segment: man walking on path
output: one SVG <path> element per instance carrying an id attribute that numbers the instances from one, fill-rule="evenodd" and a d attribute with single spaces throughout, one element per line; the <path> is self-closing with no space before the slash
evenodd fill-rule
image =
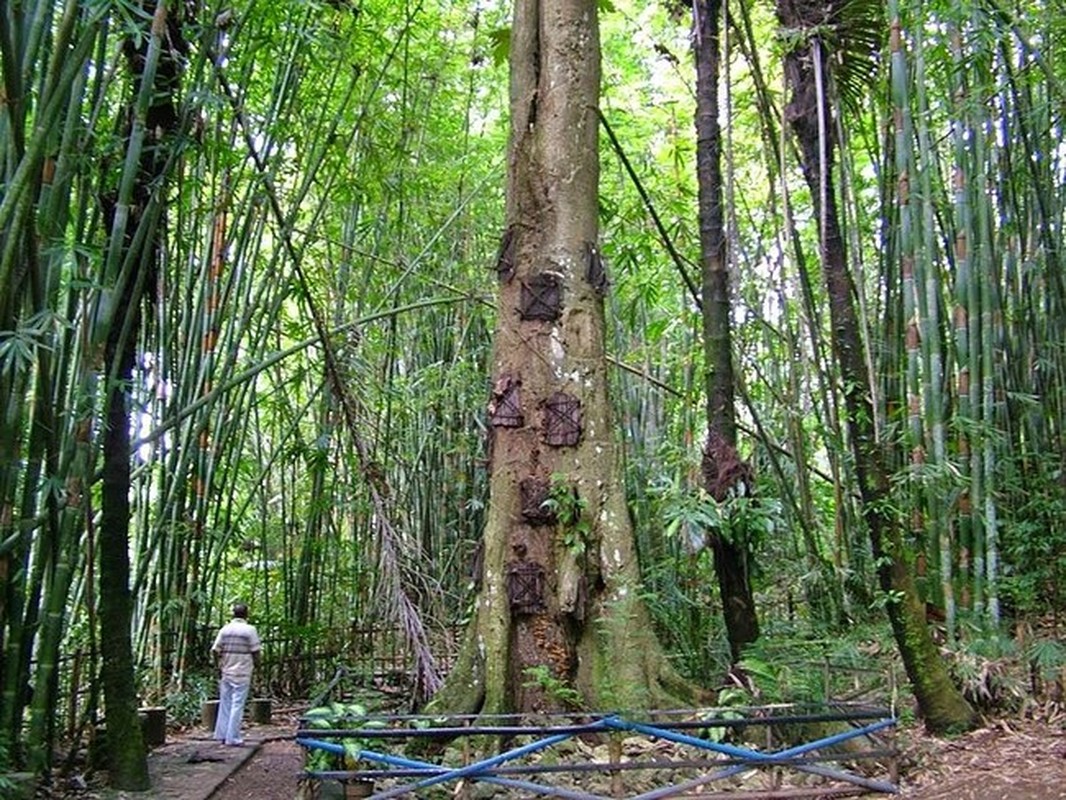
<path id="1" fill-rule="evenodd" d="M 261 645 L 256 628 L 247 622 L 248 608 L 244 603 L 235 603 L 232 609 L 233 619 L 219 630 L 211 650 L 220 666 L 219 703 L 213 738 L 229 746 L 243 746 L 241 727 L 244 707 L 249 693 L 254 666 L 258 662 Z"/>

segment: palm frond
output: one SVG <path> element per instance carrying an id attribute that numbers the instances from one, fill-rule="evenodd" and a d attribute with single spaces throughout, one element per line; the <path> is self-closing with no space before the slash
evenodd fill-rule
<path id="1" fill-rule="evenodd" d="M 866 102 L 878 72 L 879 56 L 887 29 L 884 13 L 884 5 L 876 0 L 842 0 L 833 3 L 830 19 L 831 37 L 827 43 L 830 47 L 830 68 L 842 103 L 849 112 L 860 112 Z"/>

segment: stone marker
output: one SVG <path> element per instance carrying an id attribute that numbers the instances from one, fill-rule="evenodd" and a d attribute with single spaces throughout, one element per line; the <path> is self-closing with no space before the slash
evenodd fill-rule
<path id="1" fill-rule="evenodd" d="M 261 724 L 270 724 L 272 716 L 272 702 L 270 698 L 259 698 L 250 700 L 251 718 L 254 723 Z"/>
<path id="2" fill-rule="evenodd" d="M 166 708 L 161 706 L 143 707 L 138 709 L 138 714 L 141 720 L 142 728 L 145 744 L 149 747 L 156 747 L 165 744 L 166 738 Z"/>
<path id="3" fill-rule="evenodd" d="M 218 700 L 207 700 L 202 703 L 201 708 L 201 722 L 203 727 L 213 731 L 216 725 L 219 702 Z"/>

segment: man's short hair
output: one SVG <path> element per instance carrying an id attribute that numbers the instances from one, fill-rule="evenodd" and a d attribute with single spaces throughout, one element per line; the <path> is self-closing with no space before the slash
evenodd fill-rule
<path id="1" fill-rule="evenodd" d="M 248 615 L 248 608 L 246 604 L 242 603 L 235 603 L 232 608 L 232 613 L 235 618 L 246 619 Z"/>

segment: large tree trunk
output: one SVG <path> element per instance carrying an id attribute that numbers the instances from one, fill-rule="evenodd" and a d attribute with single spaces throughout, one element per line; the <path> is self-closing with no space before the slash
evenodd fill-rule
<path id="1" fill-rule="evenodd" d="M 828 63 L 826 46 L 814 35 L 795 44 L 785 55 L 785 73 L 790 95 L 785 114 L 800 147 L 803 173 L 814 200 L 830 311 L 833 347 L 844 388 L 848 432 L 854 456 L 864 518 L 869 530 L 881 588 L 888 598 L 887 611 L 901 657 L 927 727 L 934 731 L 962 730 L 974 724 L 974 713 L 952 681 L 925 622 L 925 608 L 907 566 L 907 551 L 901 529 L 889 512 L 889 474 L 886 457 L 877 442 L 870 383 L 863 357 L 861 329 L 836 205 L 833 172 L 835 142 L 829 103 L 818 87 L 827 85 Z M 783 26 L 794 31 L 810 30 L 825 21 L 827 6 L 779 0 L 777 11 Z"/>
<path id="2" fill-rule="evenodd" d="M 732 359 L 731 328 L 732 310 L 723 213 L 722 150 L 718 93 L 720 53 L 719 21 L 722 9 L 719 0 L 694 0 L 697 87 L 697 160 L 702 280 L 702 316 L 706 375 L 708 438 L 703 460 L 705 489 L 720 503 L 736 492 L 751 492 L 753 483 L 750 467 L 739 459 L 736 449 L 735 383 Z M 713 532 L 710 539 L 725 624 L 733 661 L 739 660 L 743 647 L 759 638 L 759 626 L 750 579 L 749 548 L 742 531 L 736 531 L 731 539 Z"/>
<path id="3" fill-rule="evenodd" d="M 431 705 L 437 710 L 498 712 L 558 709 L 578 704 L 588 708 L 644 708 L 669 702 L 686 691 L 666 661 L 640 597 L 639 574 L 607 394 L 603 295 L 606 285 L 597 251 L 598 117 L 600 62 L 596 0 L 518 0 L 511 40 L 511 130 L 506 232 L 498 265 L 500 283 L 493 374 L 490 498 L 483 543 L 482 584 L 476 611 L 460 661 Z"/>

